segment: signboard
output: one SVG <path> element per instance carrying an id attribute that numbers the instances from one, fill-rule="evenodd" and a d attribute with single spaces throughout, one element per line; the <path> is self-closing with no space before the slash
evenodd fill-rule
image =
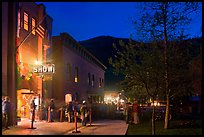
<path id="1" fill-rule="evenodd" d="M 43 65 L 39 65 L 34 67 L 33 70 L 34 73 L 45 73 L 50 74 L 51 73 L 55 73 L 55 65 L 53 64 L 45 64 Z"/>

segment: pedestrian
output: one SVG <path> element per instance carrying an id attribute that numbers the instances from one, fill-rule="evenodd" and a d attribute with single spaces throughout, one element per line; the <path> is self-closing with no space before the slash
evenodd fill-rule
<path id="1" fill-rule="evenodd" d="M 49 109 L 48 107 L 49 110 L 47 111 L 50 111 L 50 121 L 48 122 L 54 122 L 53 118 L 54 119 L 53 117 L 54 115 L 55 106 L 54 99 L 51 99 L 51 101 L 49 105 Z"/>
<path id="2" fill-rule="evenodd" d="M 125 109 L 124 107 L 125 111 L 124 109 L 125 113 L 125 119 L 127 124 L 129 124 L 131 121 L 131 119 L 132 107 L 130 102 L 127 102 L 125 105 Z"/>
<path id="3" fill-rule="evenodd" d="M 86 107 L 86 103 L 84 100 L 83 103 L 81 107 L 80 108 L 80 114 L 82 122 L 81 120 L 82 123 L 82 126 L 86 126 L 86 122 L 88 114 L 87 105 Z"/>
<path id="4" fill-rule="evenodd" d="M 4 124 L 4 120 L 3 122 L 4 118 L 3 113 L 4 115 L 3 107 L 5 99 L 5 96 L 2 96 L 2 129 L 5 125 Z"/>
<path id="5" fill-rule="evenodd" d="M 73 102 L 69 102 L 66 107 L 66 113 L 68 120 L 69 124 L 70 123 L 74 121 L 74 107 L 72 103 Z"/>
<path id="6" fill-rule="evenodd" d="M 30 110 L 31 121 L 32 123 L 31 128 L 33 128 L 33 123 L 35 120 L 35 111 L 36 107 L 35 102 L 35 97 L 33 97 L 32 101 L 31 99 Z"/>
<path id="7" fill-rule="evenodd" d="M 36 107 L 35 102 L 35 97 L 31 100 L 30 107 L 30 114 L 31 118 L 30 116 L 31 120 L 33 120 L 35 119 L 35 111 Z"/>
<path id="8" fill-rule="evenodd" d="M 3 120 L 3 124 L 7 130 L 8 128 L 9 130 L 9 116 L 10 106 L 11 108 L 9 98 L 10 97 L 6 96 L 4 101 L 2 101 L 2 106 Z"/>
<path id="9" fill-rule="evenodd" d="M 139 124 L 139 117 L 138 112 L 139 114 L 139 109 L 138 102 L 135 100 L 133 103 L 132 109 L 133 121 L 134 124 Z"/>

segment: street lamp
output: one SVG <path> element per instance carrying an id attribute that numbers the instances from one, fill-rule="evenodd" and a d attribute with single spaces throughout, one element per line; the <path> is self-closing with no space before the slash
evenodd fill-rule
<path id="1" fill-rule="evenodd" d="M 35 61 L 35 65 L 42 65 L 42 62 L 37 60 Z"/>

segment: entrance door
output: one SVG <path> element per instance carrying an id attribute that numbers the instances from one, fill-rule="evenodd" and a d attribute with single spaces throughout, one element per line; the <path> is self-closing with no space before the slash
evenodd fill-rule
<path id="1" fill-rule="evenodd" d="M 30 103 L 32 99 L 34 96 L 34 95 L 33 91 L 31 91 L 27 89 L 20 89 L 22 90 L 18 90 L 17 99 L 18 99 L 17 104 L 17 112 L 19 113 L 17 113 L 19 117 L 24 118 L 30 118 Z"/>

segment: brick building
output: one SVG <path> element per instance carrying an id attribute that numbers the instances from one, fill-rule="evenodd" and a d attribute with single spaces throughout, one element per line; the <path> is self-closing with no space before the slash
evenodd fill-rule
<path id="1" fill-rule="evenodd" d="M 38 5 L 34 2 L 12 2 L 14 3 L 3 2 L 2 7 L 2 35 L 2 61 L 3 65 L 2 70 L 2 84 L 3 82 L 2 91 L 3 89 L 2 96 L 9 96 L 12 104 L 13 104 L 13 109 L 11 119 L 13 125 L 17 124 L 17 116 L 30 118 L 29 110 L 30 102 L 33 97 L 36 97 L 36 103 L 38 106 L 38 111 L 44 97 L 44 90 L 51 90 L 51 88 L 43 88 L 45 84 L 50 82 L 43 82 L 44 78 L 41 74 L 33 72 L 33 68 L 36 66 L 35 61 L 41 61 L 44 65 L 49 61 L 50 51 L 52 32 L 52 19 L 46 12 L 45 6 L 41 4 Z M 50 85 L 46 87 L 51 87 Z"/>
<path id="2" fill-rule="evenodd" d="M 104 90 L 104 73 L 106 69 L 106 67 L 96 58 L 89 52 L 73 39 L 69 34 L 65 33 L 60 33 L 60 35 L 58 36 L 53 36 L 53 50 L 52 55 L 53 61 L 55 65 L 56 70 L 54 75 L 53 76 L 53 97 L 57 100 L 65 101 L 65 97 L 67 94 L 71 95 L 72 100 L 78 100 L 78 101 L 91 99 L 93 101 L 102 101 L 102 93 Z"/>

